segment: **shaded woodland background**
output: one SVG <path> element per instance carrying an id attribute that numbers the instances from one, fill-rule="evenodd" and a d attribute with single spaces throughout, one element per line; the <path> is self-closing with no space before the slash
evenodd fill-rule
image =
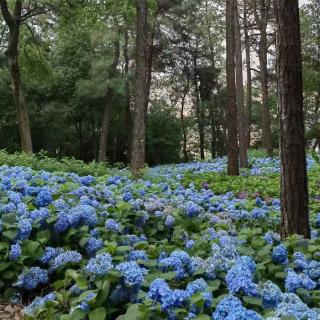
<path id="1" fill-rule="evenodd" d="M 136 6 L 129 1 L 24 1 L 21 13 L 22 17 L 18 47 L 21 81 L 29 117 L 34 153 L 44 149 L 52 157 L 71 156 L 88 162 L 92 160 L 106 160 L 112 164 L 118 162 L 129 163 L 133 133 L 132 117 L 133 113 L 136 41 Z M 226 133 L 225 108 L 226 97 L 225 52 L 225 0 L 185 0 L 149 1 L 147 52 L 147 82 L 151 84 L 146 93 L 146 162 L 151 165 L 226 155 Z M 276 36 L 275 15 L 272 1 L 252 0 L 238 1 L 238 14 L 235 22 L 237 79 L 238 105 L 247 111 L 243 138 L 248 147 L 263 147 L 271 154 L 273 149 L 278 148 L 278 119 L 276 65 Z M 305 116 L 308 147 L 316 148 L 320 142 L 320 39 L 320 8 L 318 0 L 312 0 L 301 8 L 301 20 Z M 10 34 L 4 18 L 0 17 L 0 147 L 12 152 L 20 149 L 19 129 L 8 67 L 8 43 Z"/>

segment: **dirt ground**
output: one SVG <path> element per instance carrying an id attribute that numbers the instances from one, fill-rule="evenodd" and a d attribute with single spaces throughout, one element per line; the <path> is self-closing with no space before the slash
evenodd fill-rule
<path id="1" fill-rule="evenodd" d="M 24 319 L 23 312 L 23 306 L 19 305 L 14 305 L 4 304 L 0 302 L 0 320 L 22 320 Z"/>

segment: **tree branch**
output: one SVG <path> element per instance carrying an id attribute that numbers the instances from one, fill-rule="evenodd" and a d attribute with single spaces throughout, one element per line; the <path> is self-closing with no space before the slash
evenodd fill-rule
<path id="1" fill-rule="evenodd" d="M 9 28 L 10 29 L 14 28 L 15 22 L 13 17 L 10 12 L 8 8 L 8 5 L 6 0 L 0 0 L 0 6 L 2 14 L 3 17 L 5 21 Z"/>

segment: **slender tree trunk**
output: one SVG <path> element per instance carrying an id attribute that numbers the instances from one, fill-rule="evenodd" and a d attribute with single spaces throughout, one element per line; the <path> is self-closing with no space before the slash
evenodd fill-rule
<path id="1" fill-rule="evenodd" d="M 125 80 L 125 115 L 127 130 L 127 159 L 128 163 L 130 162 L 131 158 L 132 136 L 132 126 L 131 111 L 130 104 L 131 100 L 130 95 L 130 89 L 129 68 L 129 56 L 128 52 L 129 40 L 128 26 L 126 26 L 126 28 L 124 36 L 124 47 L 123 45 L 124 59 L 125 65 L 124 70 L 126 79 Z"/>
<path id="2" fill-rule="evenodd" d="M 109 88 L 105 97 L 105 105 L 103 114 L 102 119 L 102 123 L 100 131 L 99 150 L 98 158 L 98 162 L 103 162 L 107 160 L 106 155 L 107 148 L 108 132 L 112 106 L 113 89 Z"/>
<path id="3" fill-rule="evenodd" d="M 267 28 L 268 24 L 271 0 L 255 0 L 254 13 L 256 22 L 260 32 L 260 37 L 258 54 L 259 58 L 260 70 L 261 81 L 262 99 L 262 145 L 266 150 L 268 155 L 272 157 L 273 151 L 272 144 L 271 117 L 269 107 L 268 77 L 268 71 L 267 67 L 268 59 L 267 60 L 268 49 Z M 260 10 L 260 16 L 259 18 L 256 2 L 260 3 L 259 4 Z"/>
<path id="4" fill-rule="evenodd" d="M 197 62 L 198 58 L 197 55 L 197 51 L 194 56 L 193 59 L 194 74 L 193 78 L 195 93 L 195 106 L 197 118 L 198 130 L 199 136 L 199 140 L 200 156 L 201 160 L 205 160 L 204 143 L 204 107 L 202 102 L 200 99 L 200 95 L 198 81 L 198 69 Z"/>
<path id="5" fill-rule="evenodd" d="M 32 140 L 29 119 L 25 98 L 22 86 L 21 79 L 18 48 L 19 44 L 20 29 L 22 6 L 22 1 L 17 0 L 15 3 L 14 14 L 10 13 L 6 0 L 0 0 L 0 6 L 3 17 L 9 29 L 9 35 L 7 55 L 10 74 L 11 78 L 13 94 L 17 113 L 17 118 L 19 126 L 21 149 L 24 152 L 29 153 L 33 153 Z"/>
<path id="6" fill-rule="evenodd" d="M 226 60 L 227 91 L 226 112 L 226 117 L 228 136 L 227 146 L 228 162 L 228 168 L 227 170 L 229 175 L 239 175 L 238 154 L 237 122 L 237 107 L 236 103 L 235 82 L 235 63 L 234 59 L 235 53 L 235 39 L 234 16 L 234 0 L 226 0 L 226 56 Z"/>
<path id="7" fill-rule="evenodd" d="M 135 100 L 134 109 L 133 132 L 132 154 L 131 157 L 132 172 L 134 177 L 139 177 L 141 173 L 141 169 L 144 167 L 145 157 L 145 117 L 146 95 L 146 89 L 147 81 L 146 77 L 147 73 L 147 54 L 148 52 L 147 47 L 148 43 L 147 4 L 147 0 L 136 0 L 137 8 L 137 24 L 136 47 L 136 62 L 135 85 Z"/>
<path id="8" fill-rule="evenodd" d="M 185 107 L 185 101 L 188 93 L 190 89 L 190 74 L 188 70 L 187 79 L 187 84 L 181 98 L 181 106 L 180 115 L 181 129 L 183 137 L 183 149 L 184 161 L 187 163 L 189 159 L 188 160 L 187 143 L 187 133 L 185 125 L 184 113 Z"/>
<path id="9" fill-rule="evenodd" d="M 109 87 L 106 94 L 105 99 L 105 105 L 103 114 L 101 127 L 99 147 L 98 162 L 106 161 L 107 141 L 108 137 L 108 133 L 110 118 L 112 110 L 112 104 L 113 90 Z M 120 52 L 119 40 L 118 39 L 114 41 L 114 56 L 112 64 L 110 67 L 109 76 L 110 79 L 115 76 L 117 67 L 119 62 Z"/>
<path id="10" fill-rule="evenodd" d="M 212 99 L 210 102 L 209 110 L 210 122 L 211 143 L 211 154 L 213 160 L 216 157 L 217 141 L 216 127 L 214 114 L 215 98 L 216 97 L 212 97 Z"/>
<path id="11" fill-rule="evenodd" d="M 248 143 L 247 134 L 248 131 L 247 126 L 247 114 L 245 108 L 244 99 L 243 76 L 242 50 L 241 39 L 240 25 L 239 20 L 237 0 L 235 0 L 235 4 L 234 6 L 235 10 L 234 14 L 235 36 L 235 56 L 236 78 L 236 97 L 238 113 L 238 120 L 239 142 L 239 160 L 241 168 L 246 168 L 248 160 L 247 155 L 247 141 Z"/>
<path id="12" fill-rule="evenodd" d="M 262 93 L 262 146 L 266 149 L 268 156 L 272 156 L 273 151 L 272 146 L 271 121 L 269 106 L 268 78 L 267 63 L 267 47 L 268 49 L 267 40 L 267 35 L 266 30 L 261 30 L 261 36 L 259 46 L 259 57 L 261 81 Z"/>
<path id="13" fill-rule="evenodd" d="M 277 12 L 279 59 L 278 64 L 279 68 L 280 108 L 280 137 L 281 159 L 281 211 L 282 215 L 281 228 L 281 235 L 284 240 L 288 235 L 297 234 L 310 238 L 310 229 L 308 209 L 308 196 L 307 173 L 304 128 L 303 97 L 302 70 L 301 45 L 300 34 L 299 9 L 298 0 L 277 0 Z"/>
<path id="14" fill-rule="evenodd" d="M 153 24 L 151 28 L 153 29 L 148 33 L 148 37 L 147 56 L 147 68 L 146 72 L 147 72 L 146 76 L 147 82 L 146 81 L 145 100 L 145 116 L 147 115 L 149 103 L 152 78 L 152 71 L 153 59 L 154 43 L 155 29 L 155 25 Z"/>
<path id="15" fill-rule="evenodd" d="M 251 140 L 251 120 L 252 98 L 252 86 L 251 65 L 250 40 L 249 36 L 248 23 L 248 9 L 247 0 L 244 0 L 244 16 L 243 25 L 244 31 L 245 45 L 246 67 L 247 78 L 246 89 L 246 110 L 248 122 L 247 127 L 248 131 L 247 136 L 247 146 L 248 150 L 250 148 Z"/>

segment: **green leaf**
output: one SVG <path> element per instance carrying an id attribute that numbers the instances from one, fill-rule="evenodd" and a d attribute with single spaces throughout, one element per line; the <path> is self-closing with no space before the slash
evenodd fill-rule
<path id="1" fill-rule="evenodd" d="M 0 262 L 0 272 L 3 271 L 8 268 L 11 264 L 12 263 L 6 263 L 2 262 L 1 264 Z"/>
<path id="2" fill-rule="evenodd" d="M 40 242 L 42 244 L 44 244 L 48 242 L 50 238 L 50 231 L 48 230 L 41 230 L 43 231 L 39 231 L 36 236 L 36 240 Z"/>
<path id="3" fill-rule="evenodd" d="M 85 319 L 85 312 L 84 312 L 81 310 L 77 308 L 75 309 L 74 309 L 70 317 L 70 320 L 81 320 Z"/>
<path id="4" fill-rule="evenodd" d="M 197 320 L 210 320 L 211 319 L 210 316 L 203 314 L 198 316 L 194 319 Z"/>
<path id="5" fill-rule="evenodd" d="M 104 320 L 106 317 L 106 309 L 102 307 L 101 308 L 95 309 L 91 311 L 90 310 L 89 316 L 89 320 Z"/>
<path id="6" fill-rule="evenodd" d="M 4 231 L 3 230 L 2 235 L 5 237 L 11 240 L 14 240 L 15 239 L 17 234 L 17 230 L 7 230 L 9 231 Z"/>
<path id="7" fill-rule="evenodd" d="M 96 300 L 97 305 L 101 305 L 105 302 L 108 297 L 110 289 L 110 282 L 106 280 L 107 281 L 104 281 L 102 286 L 98 293 Z"/>
<path id="8" fill-rule="evenodd" d="M 124 316 L 124 320 L 145 320 L 148 312 L 146 306 L 145 306 L 141 304 L 133 304 L 128 308 L 126 313 Z"/>
<path id="9" fill-rule="evenodd" d="M 260 306 L 262 306 L 262 299 L 260 298 L 252 297 L 244 296 L 243 299 L 244 302 L 249 305 Z"/>

